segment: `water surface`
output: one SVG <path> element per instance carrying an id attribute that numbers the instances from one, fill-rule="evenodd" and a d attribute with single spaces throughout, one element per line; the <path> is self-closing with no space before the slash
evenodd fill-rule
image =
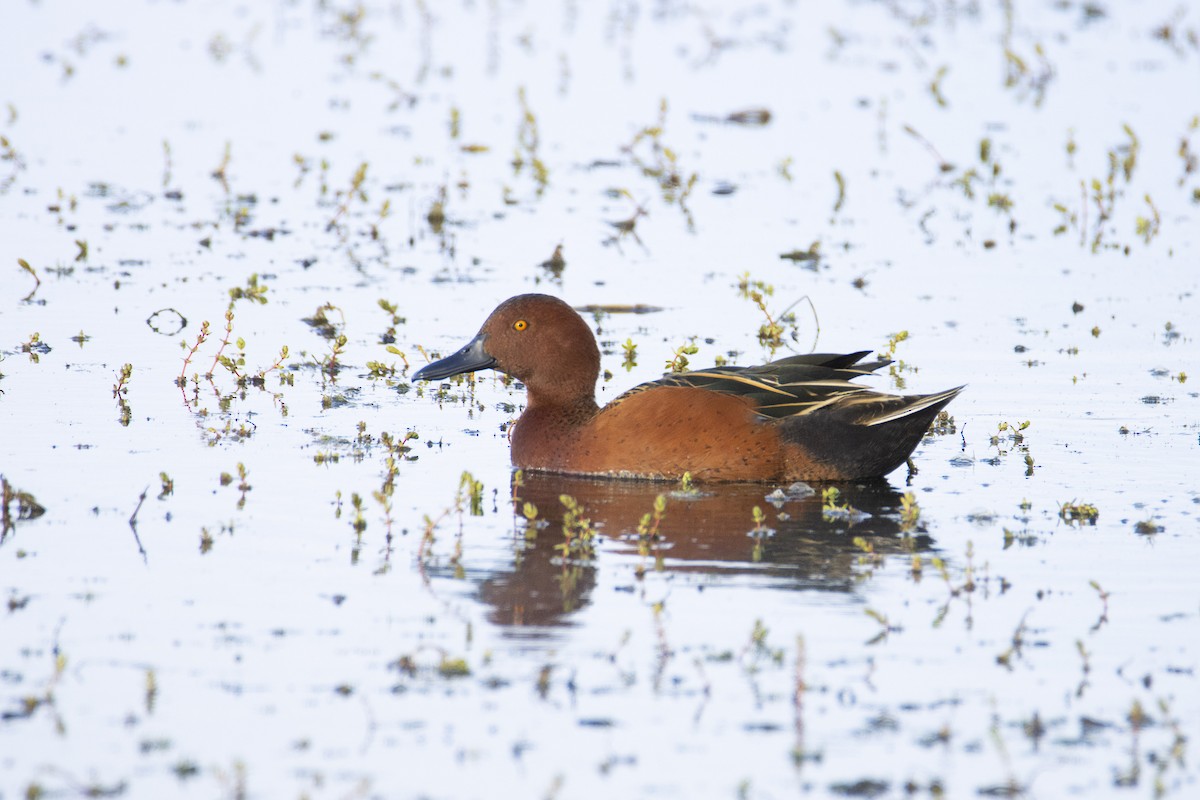
<path id="1" fill-rule="evenodd" d="M 10 495 L 0 543 L 0 796 L 598 797 L 1194 796 L 1200 731 L 1198 546 L 1197 257 L 1199 16 L 1178 4 L 588 3 L 127 3 L 120 7 L 12 2 L 0 27 L 0 242 L 0 470 Z M 416 367 L 465 343 L 497 301 L 523 291 L 548 291 L 590 311 L 603 351 L 601 402 L 661 373 L 678 348 L 694 343 L 693 366 L 771 358 L 757 335 L 765 314 L 738 289 L 764 284 L 773 320 L 792 307 L 782 351 L 889 351 L 898 363 L 878 388 L 917 392 L 969 385 L 913 457 L 917 471 L 836 487 L 858 514 L 831 513 L 821 494 L 774 496 L 775 486 L 675 487 L 531 476 L 514 489 L 505 432 L 524 396 L 489 373 L 442 391 L 408 381 Z M 575 498 L 595 535 L 593 552 L 563 561 L 563 494 Z M 666 491 L 658 539 L 639 538 L 638 524 Z"/>

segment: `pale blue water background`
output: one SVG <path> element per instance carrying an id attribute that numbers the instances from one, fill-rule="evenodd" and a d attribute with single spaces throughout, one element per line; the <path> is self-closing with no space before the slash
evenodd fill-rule
<path id="1" fill-rule="evenodd" d="M 1180 141 L 1200 152 L 1197 12 L 1168 2 L 1100 5 L 953 3 L 572 4 L 8 3 L 0 18 L 0 188 L 0 474 L 47 509 L 6 532 L 0 546 L 0 798 L 106 791 L 124 797 L 655 797 L 908 796 L 1022 792 L 1031 797 L 1192 797 L 1197 791 L 1198 530 L 1197 172 L 1187 172 Z M 820 350 L 882 349 L 898 330 L 906 391 L 970 386 L 950 408 L 958 431 L 928 439 L 885 490 L 842 487 L 875 517 L 850 530 L 803 503 L 767 505 L 769 485 L 668 502 L 664 572 L 639 556 L 625 534 L 659 489 L 538 484 L 544 517 L 561 489 L 582 498 L 605 528 L 596 558 L 564 592 L 550 551 L 559 527 L 544 528 L 528 554 L 511 508 L 505 425 L 522 395 L 483 375 L 469 401 L 433 402 L 424 389 L 368 376 L 368 360 L 404 365 L 379 342 L 389 323 L 377 300 L 397 304 L 396 345 L 414 365 L 465 342 L 497 301 L 521 291 L 553 291 L 574 304 L 650 304 L 662 312 L 602 318 L 606 398 L 659 374 L 674 349 L 697 336 L 696 366 L 734 350 L 741 364 L 767 357 L 754 338 L 763 317 L 734 287 L 743 272 L 774 286 L 773 311 L 807 295 L 818 310 Z M 214 325 L 188 375 L 212 364 L 229 294 L 257 273 L 269 302 L 234 306 L 250 371 L 271 365 L 285 343 L 294 384 L 238 389 L 227 371 L 180 392 L 181 340 Z M 644 170 L 659 158 L 637 131 L 656 124 L 666 99 L 662 137 L 683 179 L 697 175 L 685 213 Z M 354 443 L 360 421 L 368 434 L 419 432 L 394 481 L 390 551 L 379 492 L 387 473 L 385 448 Z M 1128 124 L 1139 148 L 1093 253 L 1097 207 L 1079 191 L 1129 152 Z M 314 366 L 331 348 L 303 319 L 327 302 L 348 340 L 335 385 Z M 520 87 L 534 116 L 547 187 L 512 165 L 521 125 Z M 483 483 L 482 516 L 450 512 L 422 553 L 423 520 L 452 507 L 463 470 Z M 906 544 L 891 517 L 906 490 L 921 504 L 919 536 Z M 362 162 L 367 178 L 341 229 L 327 226 Z M 750 508 L 758 503 L 776 530 L 755 562 Z M 772 112 L 764 127 L 698 120 L 757 107 Z M 111 391 L 123 363 L 133 364 L 127 427 Z M 1096 525 L 1070 526 L 1058 514 L 1068 501 L 1095 505 Z M 155 333 L 146 319 L 170 307 L 188 320 L 181 333 Z M 639 242 L 604 243 L 640 203 Z M 778 257 L 817 241 L 824 258 L 815 270 Z M 1148 243 L 1135 230 L 1151 196 L 1161 229 Z M 567 264 L 559 285 L 540 266 L 561 242 Z M 812 347 L 813 318 L 799 305 L 796 350 Z M 447 225 L 437 234 L 425 218 L 445 186 Z M 1030 71 L 1006 88 L 1006 46 Z M 996 427 L 1028 420 L 1023 452 Z M 1087 224 L 1058 236 L 1060 202 Z M 364 498 L 365 531 L 352 530 L 351 494 Z M 35 364 L 23 349 L 35 331 L 49 348 Z M 954 182 L 973 166 L 980 176 L 971 199 Z M 637 343 L 638 367 L 623 370 L 620 342 Z M 468 677 L 439 674 L 442 661 L 464 660 Z M 228 192 L 213 177 L 229 144 Z M 1012 199 L 1011 216 L 987 205 L 989 192 Z M 954 166 L 946 172 L 908 125 Z M 251 487 L 239 507 L 239 462 Z"/>

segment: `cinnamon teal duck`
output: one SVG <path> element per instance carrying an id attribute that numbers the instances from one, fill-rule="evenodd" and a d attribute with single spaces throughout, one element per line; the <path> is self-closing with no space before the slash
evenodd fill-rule
<path id="1" fill-rule="evenodd" d="M 594 400 L 601 359 L 594 335 L 582 317 L 563 300 L 543 294 L 524 294 L 502 302 L 489 316 L 476 336 L 460 350 L 417 371 L 412 379 L 432 381 L 491 367 L 524 383 L 528 405 L 511 430 L 511 460 L 517 469 L 641 479 L 679 480 L 686 471 L 697 481 L 754 481 L 839 480 L 883 476 L 905 463 L 940 410 L 959 394 L 963 386 L 932 394 L 901 396 L 877 392 L 852 381 L 891 363 L 887 360 L 862 361 L 870 352 L 795 355 L 757 366 L 725 366 L 674 374 L 634 387 L 602 408 Z"/>

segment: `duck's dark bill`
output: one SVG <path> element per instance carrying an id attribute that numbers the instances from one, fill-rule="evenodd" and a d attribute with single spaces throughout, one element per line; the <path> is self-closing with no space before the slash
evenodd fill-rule
<path id="1" fill-rule="evenodd" d="M 484 350 L 485 334 L 479 334 L 464 347 L 452 355 L 429 364 L 417 371 L 412 377 L 413 381 L 424 380 L 430 381 L 443 379 L 456 375 L 493 367 L 496 360 Z"/>

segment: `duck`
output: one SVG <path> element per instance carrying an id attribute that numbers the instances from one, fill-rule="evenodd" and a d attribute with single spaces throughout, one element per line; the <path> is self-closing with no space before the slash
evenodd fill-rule
<path id="1" fill-rule="evenodd" d="M 754 366 L 720 366 L 667 375 L 630 389 L 601 408 L 594 397 L 601 364 L 596 338 L 582 316 L 565 301 L 547 294 L 522 294 L 501 302 L 468 343 L 452 355 L 427 364 L 412 375 L 412 381 L 437 381 L 490 368 L 518 380 L 528 393 L 524 411 L 509 429 L 512 465 L 519 470 L 627 479 L 678 481 L 686 474 L 696 482 L 752 482 L 839 481 L 883 477 L 906 462 L 938 414 L 965 386 L 925 395 L 893 395 L 852 382 L 892 363 L 888 359 L 864 360 L 871 352 L 798 354 Z"/>

